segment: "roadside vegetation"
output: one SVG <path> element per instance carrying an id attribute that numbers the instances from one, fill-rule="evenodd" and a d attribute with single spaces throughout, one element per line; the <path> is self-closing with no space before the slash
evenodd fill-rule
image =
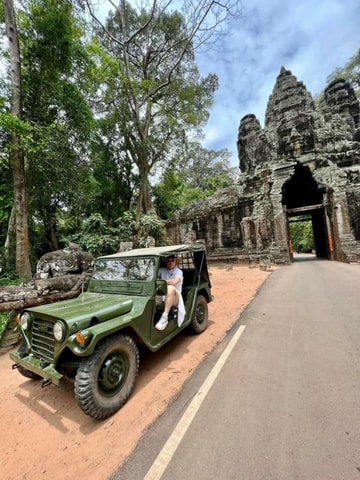
<path id="1" fill-rule="evenodd" d="M 0 73 L 0 274 L 25 279 L 30 279 L 38 259 L 45 253 L 63 248 L 73 241 L 95 256 L 117 251 L 121 241 L 131 241 L 142 247 L 150 235 L 158 244 L 166 243 L 165 222 L 173 217 L 175 211 L 237 182 L 238 171 L 230 163 L 230 153 L 226 150 L 208 150 L 202 145 L 203 133 L 218 84 L 216 72 L 202 76 L 196 62 L 197 55 L 216 44 L 226 32 L 227 21 L 242 15 L 238 0 L 213 1 L 143 0 L 139 2 L 99 2 L 88 0 L 22 0 L 1 0 L 0 17 L 2 67 Z M 338 76 L 345 74 L 355 86 L 359 84 L 359 51 L 349 64 L 334 73 Z M 109 12 L 99 12 L 99 4 Z"/>
<path id="2" fill-rule="evenodd" d="M 5 330 L 9 317 L 9 315 L 8 314 L 4 312 L 0 312 L 0 341 Z"/>
<path id="3" fill-rule="evenodd" d="M 306 220 L 306 217 L 296 217 L 297 221 L 295 222 L 290 222 L 290 235 L 292 242 L 294 251 L 300 253 L 311 253 L 315 248 L 314 238 L 312 224 L 311 220 Z"/>
<path id="4" fill-rule="evenodd" d="M 0 344 L 4 333 L 10 317 L 10 312 L 1 312 L 0 310 Z M 20 284 L 20 281 L 16 277 L 0 276 L 0 289 L 2 287 L 1 286 L 18 285 Z"/>
<path id="5" fill-rule="evenodd" d="M 187 2 L 166 1 L 118 2 L 102 2 L 102 7 L 110 9 L 106 15 L 96 9 L 99 3 L 86 0 L 27 0 L 20 2 L 4 0 L 0 4 L 0 27 L 4 40 L 0 46 L 3 59 L 0 81 L 0 236 L 2 271 L 15 272 L 19 277 L 30 278 L 37 260 L 43 253 L 63 248 L 70 241 L 75 241 L 94 255 L 117 251 L 120 241 L 131 241 L 140 246 L 150 234 L 158 242 L 166 242 L 164 223 L 176 209 L 236 181 L 235 169 L 230 166 L 228 150 L 212 151 L 202 147 L 203 131 L 218 83 L 216 72 L 201 77 L 194 55 L 200 48 L 210 48 L 226 31 L 226 21 L 240 14 L 236 0 Z M 177 201 L 169 201 L 169 196 L 175 196 Z"/>

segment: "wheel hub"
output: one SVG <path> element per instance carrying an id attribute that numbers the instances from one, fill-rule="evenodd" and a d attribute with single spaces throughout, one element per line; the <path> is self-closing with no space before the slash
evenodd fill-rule
<path id="1" fill-rule="evenodd" d="M 117 353 L 112 355 L 107 358 L 100 369 L 98 382 L 99 386 L 103 393 L 111 395 L 117 392 L 121 387 L 126 378 L 128 371 L 128 363 L 125 358 L 121 354 Z"/>
<path id="2" fill-rule="evenodd" d="M 205 317 L 204 311 L 202 307 L 200 306 L 199 305 L 196 309 L 196 314 L 197 322 L 200 324 L 204 321 Z"/>

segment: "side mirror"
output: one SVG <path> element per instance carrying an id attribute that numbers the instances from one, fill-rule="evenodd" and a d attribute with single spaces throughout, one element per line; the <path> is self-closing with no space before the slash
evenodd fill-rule
<path id="1" fill-rule="evenodd" d="M 166 295 L 167 291 L 167 285 L 165 280 L 157 280 L 156 283 L 156 290 L 157 294 L 162 295 Z"/>

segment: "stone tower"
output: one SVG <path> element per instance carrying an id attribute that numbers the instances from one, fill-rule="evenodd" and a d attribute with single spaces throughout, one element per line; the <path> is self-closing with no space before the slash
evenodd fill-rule
<path id="1" fill-rule="evenodd" d="M 289 222 L 301 215 L 311 219 L 317 256 L 330 259 L 351 262 L 360 260 L 360 105 L 351 86 L 345 80 L 336 80 L 328 85 L 319 104 L 315 104 L 304 84 L 282 66 L 267 104 L 264 129 L 254 114 L 249 114 L 242 118 L 239 126 L 237 146 L 241 174 L 238 185 L 221 190 L 203 202 L 198 202 L 177 212 L 174 223 L 168 227 L 168 233 L 174 242 L 179 243 L 187 241 L 189 235 L 194 239 L 205 242 L 210 255 L 215 257 L 234 256 L 241 260 L 267 258 L 274 262 L 291 262 L 292 256 Z"/>

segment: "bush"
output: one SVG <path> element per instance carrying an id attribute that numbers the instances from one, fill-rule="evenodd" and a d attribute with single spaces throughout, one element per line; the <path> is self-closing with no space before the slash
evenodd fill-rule
<path id="1" fill-rule="evenodd" d="M 153 209 L 147 213 L 142 215 L 140 221 L 140 229 L 138 233 L 138 247 L 144 247 L 149 236 L 155 239 L 156 244 L 164 244 L 166 238 L 165 223 L 156 213 Z"/>
<path id="2" fill-rule="evenodd" d="M 121 217 L 116 220 L 115 226 L 108 226 L 100 214 L 94 214 L 84 221 L 82 232 L 71 236 L 67 239 L 78 244 L 79 244 L 82 250 L 90 252 L 95 257 L 103 255 L 115 253 L 119 250 L 120 242 L 134 242 L 134 246 L 138 247 L 142 247 L 146 245 L 147 238 L 150 236 L 154 238 L 157 245 L 165 244 L 166 238 L 165 222 L 159 217 L 153 209 L 147 213 L 142 215 L 140 221 L 140 228 L 136 232 L 136 227 L 135 216 L 133 212 L 125 212 Z"/>
<path id="3" fill-rule="evenodd" d="M 6 328 L 7 323 L 9 318 L 9 313 L 7 312 L 1 312 L 0 315 L 0 341 Z"/>
<path id="4" fill-rule="evenodd" d="M 291 223 L 290 221 L 290 233 L 293 245 L 294 251 L 301 253 L 305 253 L 310 252 L 315 249 L 314 238 L 313 233 L 312 222 L 305 217 L 303 221 Z M 301 216 L 297 218 L 300 220 L 303 218 Z"/>

